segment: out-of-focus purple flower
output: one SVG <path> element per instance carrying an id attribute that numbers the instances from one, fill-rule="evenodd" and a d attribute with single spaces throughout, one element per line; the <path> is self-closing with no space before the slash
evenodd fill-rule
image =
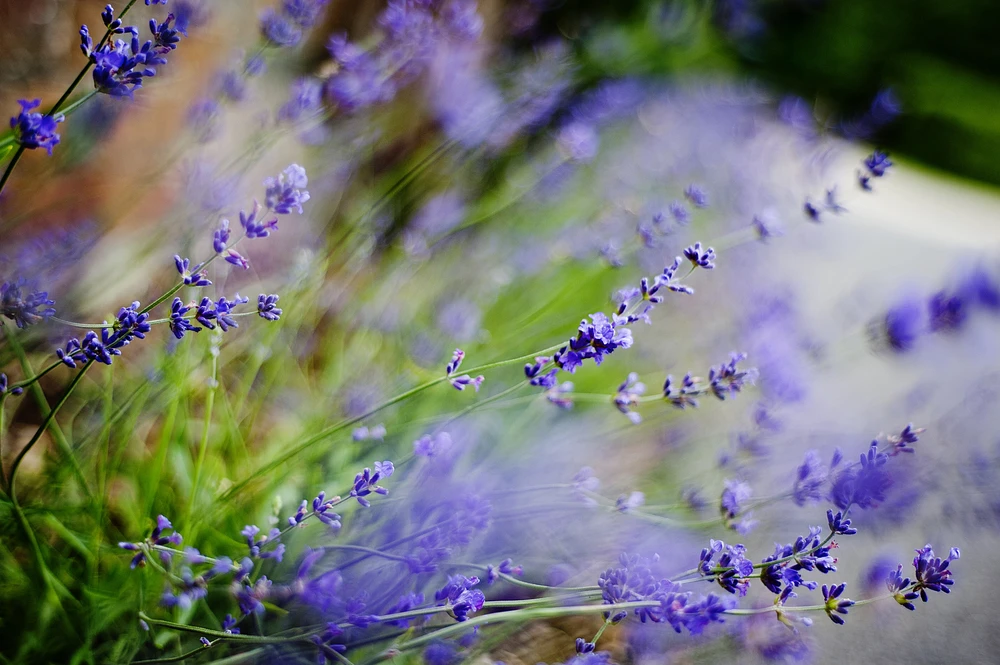
<path id="1" fill-rule="evenodd" d="M 204 0 L 175 0 L 172 12 L 175 17 L 175 26 L 178 32 L 187 35 L 190 28 L 203 26 L 208 20 L 210 14 L 206 8 Z"/>
<path id="2" fill-rule="evenodd" d="M 720 505 L 720 509 L 723 516 L 727 519 L 733 519 L 740 513 L 746 503 L 752 497 L 752 491 L 749 485 L 745 482 L 729 479 L 724 482 L 725 486 L 721 496 Z"/>
<path id="3" fill-rule="evenodd" d="M 707 193 L 699 186 L 692 184 L 684 190 L 684 195 L 696 208 L 704 208 L 709 205 Z"/>
<path id="4" fill-rule="evenodd" d="M 596 156 L 599 148 L 599 138 L 597 132 L 591 125 L 579 121 L 575 121 L 566 125 L 559 130 L 557 137 L 557 143 L 560 149 L 568 159 L 578 162 L 590 162 Z"/>
<path id="5" fill-rule="evenodd" d="M 932 332 L 957 330 L 963 326 L 967 317 L 967 313 L 963 299 L 957 295 L 950 295 L 942 291 L 933 295 L 929 301 L 928 306 L 929 311 L 928 326 Z"/>
<path id="6" fill-rule="evenodd" d="M 272 177 L 265 180 L 265 204 L 267 209 L 279 214 L 289 214 L 293 209 L 302 214 L 302 203 L 307 202 L 310 198 L 309 192 L 304 189 L 308 183 L 305 169 L 296 164 L 291 164 L 276 178 Z"/>
<path id="7" fill-rule="evenodd" d="M 918 338 L 924 331 L 924 310 L 921 303 L 916 298 L 904 298 L 888 310 L 885 316 L 883 324 L 883 333 L 888 344 L 894 351 L 903 352 L 911 350 Z"/>
<path id="8" fill-rule="evenodd" d="M 281 47 L 289 47 L 298 44 L 302 37 L 302 30 L 298 27 L 288 18 L 273 8 L 267 8 L 260 16 L 260 30 L 263 37 L 276 46 Z"/>
<path id="9" fill-rule="evenodd" d="M 830 498 L 838 508 L 845 510 L 853 504 L 865 510 L 884 501 L 886 497 L 885 493 L 893 483 L 892 478 L 884 467 L 889 458 L 887 454 L 878 452 L 878 441 L 873 441 L 867 453 L 860 456 L 860 464 L 850 466 L 839 472 L 833 481 Z"/>
<path id="10" fill-rule="evenodd" d="M 54 301 L 49 298 L 47 292 L 41 291 L 28 292 L 28 281 L 21 279 L 16 281 L 4 282 L 0 287 L 0 315 L 12 320 L 18 328 L 24 328 L 38 323 L 55 314 Z"/>
<path id="11" fill-rule="evenodd" d="M 959 294 L 971 305 L 979 306 L 994 312 L 1000 310 L 1000 283 L 981 265 L 973 268 L 964 278 L 959 289 Z"/>
<path id="12" fill-rule="evenodd" d="M 292 83 L 288 101 L 278 110 L 278 121 L 293 123 L 299 120 L 304 116 L 311 114 L 319 109 L 322 101 L 322 84 L 314 78 L 301 78 Z"/>
<path id="13" fill-rule="evenodd" d="M 826 475 L 823 464 L 816 452 L 811 450 L 806 452 L 805 458 L 802 464 L 798 467 L 793 488 L 793 500 L 799 506 L 820 501 L 822 497 L 821 489 L 826 480 Z"/>
<path id="14" fill-rule="evenodd" d="M 621 413 L 625 414 L 633 424 L 638 424 L 642 420 L 640 414 L 632 410 L 639 402 L 640 397 L 645 393 L 645 385 L 638 380 L 638 375 L 633 372 L 628 375 L 626 380 L 619 386 L 613 401 L 615 405 Z"/>
<path id="15" fill-rule="evenodd" d="M 10 125 L 14 132 L 15 140 L 26 149 L 44 148 L 50 156 L 53 149 L 60 141 L 60 136 L 56 131 L 57 125 L 65 120 L 65 116 L 61 113 L 53 116 L 31 111 L 41 105 L 41 99 L 27 100 L 17 100 L 21 107 L 21 111 L 18 115 L 11 118 Z"/>
<path id="16" fill-rule="evenodd" d="M 746 354 L 733 352 L 728 363 L 710 368 L 708 379 L 712 392 L 719 400 L 724 400 L 728 397 L 740 393 L 745 386 L 754 384 L 758 375 L 756 368 L 740 369 L 737 364 L 746 358 Z"/>

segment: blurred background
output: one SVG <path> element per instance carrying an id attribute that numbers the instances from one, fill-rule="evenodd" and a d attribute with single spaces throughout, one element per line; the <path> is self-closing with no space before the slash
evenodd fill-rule
<path id="1" fill-rule="evenodd" d="M 882 593 L 882 576 L 926 542 L 963 549 L 955 591 L 909 613 L 892 603 L 859 609 L 843 628 L 825 621 L 795 635 L 774 620 L 733 621 L 701 638 L 644 625 L 608 633 L 606 647 L 620 663 L 781 662 L 992 662 L 1000 643 L 989 612 L 990 586 L 977 582 L 998 542 L 1000 447 L 996 405 L 1000 350 L 1000 195 L 1000 57 L 992 44 L 1000 6 L 990 2 L 752 0 L 607 3 L 479 0 L 476 16 L 435 8 L 437 30 L 395 42 L 386 3 L 329 1 L 294 47 L 262 46 L 260 23 L 272 2 L 171 0 L 167 6 L 188 37 L 131 101 L 96 96 L 67 117 L 55 155 L 27 153 L 0 199 L 0 279 L 27 278 L 48 291 L 62 320 L 101 321 L 132 300 L 150 301 L 176 280 L 170 255 L 202 256 L 217 225 L 263 197 L 262 180 L 297 162 L 310 174 L 305 214 L 281 219 L 280 233 L 242 248 L 251 268 L 211 265 L 212 293 L 281 293 L 281 325 L 248 319 L 225 338 L 215 367 L 208 334 L 177 341 L 162 333 L 86 379 L 64 422 L 26 460 L 20 481 L 56 576 L 84 604 L 66 620 L 37 597 L 16 527 L 4 526 L 2 630 L 19 638 L 0 650 L 9 662 L 118 662 L 185 651 L 178 633 L 162 632 L 150 643 L 134 623 L 137 604 L 161 593 L 150 572 L 132 573 L 112 543 L 142 538 L 157 513 L 176 515 L 201 551 L 231 551 L 243 524 L 273 521 L 322 488 L 332 492 L 373 459 L 411 460 L 414 440 L 448 432 L 447 454 L 402 466 L 389 500 L 344 525 L 363 544 L 406 536 L 456 497 L 491 497 L 494 526 L 460 548 L 465 561 L 516 558 L 530 578 L 591 583 L 623 550 L 661 557 L 666 574 L 691 567 L 709 537 L 744 543 L 760 555 L 825 521 L 826 504 L 797 506 L 786 496 L 807 451 L 856 459 L 874 436 L 914 423 L 927 429 L 913 458 L 900 459 L 885 503 L 854 518 L 860 532 L 840 554 L 838 577 L 859 597 Z M 717 268 L 692 274 L 693 297 L 674 295 L 634 329 L 635 347 L 573 374 L 573 409 L 558 409 L 558 394 L 531 387 L 505 392 L 523 378 L 517 364 L 488 373 L 481 392 L 432 391 L 362 421 L 387 427 L 384 439 L 331 437 L 297 450 L 310 435 L 440 374 L 457 346 L 473 367 L 547 348 L 573 335 L 582 316 L 615 308 L 615 293 L 655 274 L 697 240 L 717 248 Z M 13 115 L 18 98 L 55 99 L 81 68 L 77 26 L 98 24 L 102 2 L 0 2 L 0 98 Z M 761 379 L 738 399 L 681 412 L 659 402 L 641 405 L 638 424 L 618 412 L 609 399 L 631 371 L 656 395 L 666 375 L 705 374 L 733 351 L 747 352 Z M 468 662 L 553 663 L 571 657 L 573 637 L 594 633 L 595 621 L 536 623 L 461 652 Z M 59 370 L 8 411 L 3 463 L 28 440 L 67 380 Z M 19 377 L 76 332 L 50 320 L 0 347 L 0 368 Z M 754 487 L 754 529 L 719 523 L 719 497 L 728 479 Z M 583 466 L 593 468 L 607 502 L 583 503 L 568 490 L 543 500 L 526 488 L 571 483 Z M 352 78 L 348 47 L 380 53 L 395 64 L 371 79 Z M 895 166 L 868 191 L 858 185 L 864 158 L 877 148 L 888 151 Z M 224 591 L 174 620 L 204 624 L 227 612 Z M 68 439 L 98 500 L 88 499 L 59 453 L 59 436 Z M 294 579 L 295 563 L 319 535 L 296 538 L 272 580 Z M 369 589 L 401 575 L 396 569 L 372 566 L 347 583 Z M 200 485 L 191 479 L 203 430 L 212 443 Z M 140 26 L 165 10 L 138 4 L 129 20 Z M 614 505 L 639 490 L 646 512 Z"/>

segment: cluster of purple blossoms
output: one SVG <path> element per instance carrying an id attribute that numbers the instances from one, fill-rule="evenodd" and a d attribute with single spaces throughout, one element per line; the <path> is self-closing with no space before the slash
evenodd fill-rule
<path id="1" fill-rule="evenodd" d="M 175 16 L 170 13 L 161 24 L 151 18 L 149 25 L 152 39 L 140 44 L 138 27 L 132 26 L 123 26 L 120 18 L 116 18 L 112 6 L 108 4 L 100 16 L 109 34 L 132 34 L 129 41 L 108 39 L 95 47 L 87 26 L 83 25 L 80 30 L 81 50 L 94 66 L 93 73 L 94 86 L 100 92 L 116 97 L 133 98 L 135 90 L 142 87 L 142 80 L 156 75 L 156 66 L 167 64 L 165 56 L 177 47 L 180 31 L 172 25 Z"/>
<path id="2" fill-rule="evenodd" d="M 450 384 L 459 391 L 462 391 L 471 384 L 477 393 L 478 392 L 484 380 L 484 376 L 480 375 L 474 378 L 467 374 L 459 376 L 453 376 L 458 370 L 465 356 L 464 350 L 456 349 L 451 359 L 446 367 L 446 375 Z"/>
<path id="3" fill-rule="evenodd" d="M 630 557 L 622 553 L 619 560 L 619 567 L 606 570 L 599 578 L 598 585 L 602 591 L 603 603 L 608 604 L 642 601 L 652 601 L 659 604 L 635 609 L 634 613 L 642 622 L 669 623 L 678 634 L 684 627 L 693 635 L 699 634 L 712 622 L 723 622 L 722 615 L 734 606 L 732 599 L 709 594 L 705 596 L 698 596 L 691 592 L 683 592 L 681 586 L 664 579 L 655 579 L 645 561 L 637 556 Z M 618 609 L 615 613 L 605 612 L 606 619 L 618 623 L 627 617 L 628 611 Z"/>
<path id="4" fill-rule="evenodd" d="M 204 297 L 196 305 L 193 301 L 185 304 L 180 298 L 175 297 L 172 303 L 170 316 L 168 324 L 171 331 L 177 339 L 182 339 L 187 332 L 199 332 L 202 328 L 194 325 L 193 320 L 210 330 L 218 326 L 223 332 L 239 327 L 233 315 L 236 307 L 249 302 L 249 298 L 236 294 L 231 301 L 224 296 L 214 301 L 208 297 Z M 257 315 L 268 321 L 279 321 L 282 310 L 275 306 L 279 296 L 273 294 L 269 295 L 262 294 L 258 295 Z M 194 315 L 188 315 L 193 309 Z"/>
<path id="5" fill-rule="evenodd" d="M 480 583 L 480 579 L 475 576 L 467 578 L 461 575 L 449 576 L 447 583 L 440 589 L 435 592 L 435 601 L 449 607 L 451 613 L 457 621 L 462 622 L 466 621 L 470 615 L 481 610 L 485 602 L 485 596 L 482 591 L 474 588 Z"/>
<path id="6" fill-rule="evenodd" d="M 15 325 L 19 328 L 24 328 L 38 323 L 55 314 L 54 301 L 50 299 L 46 291 L 30 291 L 27 280 L 21 279 L 16 281 L 3 282 L 0 286 L 0 315 L 14 321 Z"/>
<path id="7" fill-rule="evenodd" d="M 280 8 L 267 8 L 260 17 L 260 26 L 261 34 L 273 45 L 279 47 L 289 47 L 298 44 L 301 40 L 305 31 L 312 27 L 318 20 L 329 0 L 280 0 Z"/>
<path id="8" fill-rule="evenodd" d="M 367 50 L 350 42 L 343 35 L 335 35 L 329 42 L 328 49 L 339 69 L 325 84 L 326 96 L 343 111 L 353 112 L 390 101 L 399 89 L 412 81 L 428 68 L 438 47 L 447 43 L 461 43 L 476 39 L 482 31 L 483 23 L 475 8 L 475 3 L 467 0 L 391 0 L 376 21 L 382 30 L 382 39 L 373 47 Z"/>
<path id="9" fill-rule="evenodd" d="M 640 320 L 650 323 L 649 313 L 655 306 L 663 301 L 661 290 L 680 293 L 693 294 L 693 289 L 681 283 L 677 273 L 682 263 L 682 257 L 676 257 L 674 262 L 653 279 L 642 278 L 639 287 L 623 290 L 619 295 L 619 306 L 610 319 L 603 313 L 591 314 L 590 321 L 582 320 L 578 328 L 577 335 L 551 357 L 539 357 L 525 366 L 524 371 L 531 384 L 549 390 L 557 386 L 556 375 L 560 369 L 572 373 L 588 359 L 592 359 L 599 366 L 604 358 L 620 348 L 629 348 L 632 344 L 631 330 L 625 326 Z M 714 266 L 714 249 L 703 250 L 699 242 L 685 250 L 685 256 L 696 256 L 692 261 L 692 271 L 698 267 L 710 269 Z"/>
<path id="10" fill-rule="evenodd" d="M 841 615 L 848 615 L 848 609 L 856 603 L 850 599 L 841 597 L 846 588 L 846 584 L 842 583 L 838 585 L 823 585 L 821 589 L 824 600 L 826 615 L 835 623 L 842 626 L 845 622 Z"/>
<path id="11" fill-rule="evenodd" d="M 65 120 L 64 114 L 49 115 L 32 111 L 41 105 L 41 99 L 30 100 L 17 100 L 21 107 L 21 112 L 10 119 L 10 126 L 14 131 L 15 141 L 25 149 L 44 148 L 50 156 L 53 149 L 60 141 L 60 135 L 56 132 L 58 124 Z"/>
<path id="12" fill-rule="evenodd" d="M 824 541 L 820 536 L 821 527 L 811 527 L 807 536 L 798 536 L 793 543 L 782 545 L 776 544 L 774 553 L 762 560 L 761 581 L 772 593 L 781 594 L 783 587 L 797 587 L 802 586 L 810 590 L 817 588 L 817 582 L 804 580 L 801 575 L 801 571 L 815 571 L 824 574 L 836 571 L 837 559 L 830 554 L 835 545 Z M 831 526 L 831 532 L 846 534 L 857 530 Z"/>
<path id="13" fill-rule="evenodd" d="M 163 515 L 159 515 L 156 520 L 156 525 L 147 539 L 141 543 L 123 542 L 118 543 L 119 547 L 125 550 L 137 552 L 133 557 L 130 564 L 130 568 L 134 569 L 145 565 L 149 548 L 154 546 L 179 545 L 183 542 L 183 537 L 174 530 L 170 520 Z M 161 556 L 170 557 L 169 553 L 161 552 Z M 171 531 L 169 535 L 164 532 Z"/>
<path id="14" fill-rule="evenodd" d="M 698 397 L 710 394 L 723 401 L 729 397 L 739 394 L 745 386 L 754 384 L 758 375 L 756 368 L 740 368 L 739 363 L 747 358 L 746 354 L 733 352 L 728 362 L 709 368 L 708 385 L 701 385 L 701 379 L 694 376 L 689 372 L 684 376 L 679 385 L 676 384 L 672 375 L 667 375 L 663 388 L 663 399 L 680 409 L 699 406 Z"/>
<path id="15" fill-rule="evenodd" d="M 865 171 L 858 171 L 858 182 L 862 189 L 866 191 L 872 191 L 872 178 L 880 178 L 884 176 L 893 163 L 889 158 L 888 154 L 882 151 L 876 150 L 864 159 L 863 164 Z"/>
<path id="16" fill-rule="evenodd" d="M 361 473 L 356 475 L 350 497 L 357 499 L 358 503 L 365 507 L 370 507 L 370 503 L 365 497 L 374 493 L 387 496 L 389 490 L 377 484 L 381 480 L 390 477 L 394 471 L 394 467 L 391 461 L 374 462 L 374 471 L 366 466 Z"/>
<path id="17" fill-rule="evenodd" d="M 241 210 L 239 214 L 240 224 L 243 229 L 243 237 L 250 239 L 266 238 L 278 229 L 278 219 L 262 213 L 265 209 L 276 215 L 285 215 L 295 211 L 302 215 L 303 211 L 302 204 L 310 200 L 310 193 L 304 188 L 309 184 L 305 169 L 297 164 L 292 164 L 276 177 L 269 177 L 264 181 L 265 191 L 265 207 L 255 200 L 249 212 Z M 229 219 L 222 219 L 219 227 L 213 234 L 213 251 L 227 262 L 235 266 L 249 269 L 250 262 L 228 243 L 232 235 Z M 185 271 L 181 271 L 181 262 L 177 269 L 187 276 L 187 267 L 185 262 Z"/>
<path id="18" fill-rule="evenodd" d="M 644 384 L 638 380 L 638 375 L 632 371 L 628 376 L 624 382 L 619 385 L 613 400 L 616 407 L 620 412 L 627 416 L 632 423 L 636 424 L 640 423 L 642 419 L 640 414 L 632 409 L 639 404 L 639 400 L 645 392 L 646 388 Z"/>
<path id="19" fill-rule="evenodd" d="M 338 531 L 342 527 L 340 514 L 332 512 L 332 508 L 336 506 L 340 501 L 339 497 L 335 498 L 327 499 L 325 493 L 321 491 L 311 502 L 311 512 L 307 511 L 309 505 L 305 499 L 300 504 L 296 513 L 287 519 L 289 526 L 300 526 L 308 516 L 312 515 L 328 526 L 334 531 Z"/>
<path id="20" fill-rule="evenodd" d="M 983 310 L 994 314 L 1000 310 L 1000 287 L 995 277 L 981 267 L 976 267 L 967 274 L 955 288 L 939 290 L 924 300 L 911 294 L 904 297 L 890 307 L 884 317 L 872 323 L 871 332 L 873 341 L 896 352 L 906 352 L 912 350 L 921 336 L 930 333 L 956 333 L 962 330 L 975 310 Z"/>
<path id="21" fill-rule="evenodd" d="M 749 588 L 749 576 L 753 573 L 754 567 L 753 562 L 746 557 L 746 549 L 744 545 L 727 545 L 722 541 L 711 539 L 708 547 L 702 549 L 699 558 L 698 569 L 701 574 L 709 579 L 713 579 L 727 592 L 741 597 L 745 596 Z M 714 560 L 718 554 L 718 561 Z"/>
<path id="22" fill-rule="evenodd" d="M 129 306 L 121 308 L 117 317 L 111 327 L 102 327 L 99 335 L 94 329 L 88 332 L 81 341 L 76 338 L 69 339 L 64 348 L 57 349 L 56 353 L 59 359 L 70 368 L 76 368 L 80 363 L 95 362 L 111 365 L 114 356 L 121 356 L 121 349 L 129 344 L 135 338 L 144 339 L 146 333 L 152 329 L 148 322 L 149 314 L 140 310 L 140 303 L 136 301 Z"/>

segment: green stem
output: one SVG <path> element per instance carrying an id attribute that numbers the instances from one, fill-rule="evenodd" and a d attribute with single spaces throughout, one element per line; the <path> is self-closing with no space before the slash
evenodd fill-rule
<path id="1" fill-rule="evenodd" d="M 216 329 L 216 334 L 211 341 L 210 351 L 212 358 L 212 364 L 211 377 L 206 401 L 203 426 L 188 505 L 184 524 L 188 526 L 194 508 L 207 452 L 209 435 L 212 422 L 212 415 L 216 392 L 218 388 L 219 344 L 221 340 L 221 330 Z"/>
<path id="2" fill-rule="evenodd" d="M 259 644 L 274 644 L 300 642 L 307 640 L 308 636 L 323 631 L 325 627 L 302 635 L 285 637 L 235 634 L 157 619 L 151 617 L 140 611 L 138 617 L 149 624 L 184 632 L 192 633 L 198 635 L 236 642 Z"/>
<path id="3" fill-rule="evenodd" d="M 67 461 L 88 502 L 93 502 L 93 497 L 85 476 L 77 460 L 71 445 L 57 422 L 53 422 L 51 426 L 53 438 L 62 455 Z M 11 331 L 9 327 L 5 327 L 8 341 L 19 360 L 23 372 L 27 375 L 35 374 L 28 357 L 16 334 Z M 43 417 L 51 412 L 51 408 L 43 391 L 36 381 L 29 383 L 29 391 L 38 405 Z M 49 371 L 51 366 L 35 377 L 39 378 Z M 56 364 L 63 364 L 59 360 Z"/>
<path id="4" fill-rule="evenodd" d="M 20 143 L 17 149 L 8 164 L 0 179 L 0 193 L 2 193 L 7 182 L 14 169 L 25 151 L 25 146 Z"/>
<path id="5" fill-rule="evenodd" d="M 230 500 L 245 487 L 261 476 L 271 471 L 325 439 L 370 417 L 389 407 L 408 399 L 448 380 L 446 375 L 426 382 L 400 394 L 374 407 L 362 415 L 345 420 L 330 426 L 313 435 L 300 444 L 254 471 L 248 477 L 231 487 L 220 499 L 224 501 Z M 515 358 L 489 363 L 468 369 L 466 373 L 473 374 L 499 367 L 534 359 L 537 356 L 552 352 L 560 348 L 565 344 L 560 344 Z"/>

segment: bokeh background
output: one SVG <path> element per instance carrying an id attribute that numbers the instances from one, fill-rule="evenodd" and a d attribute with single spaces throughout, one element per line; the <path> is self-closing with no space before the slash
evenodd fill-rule
<path id="1" fill-rule="evenodd" d="M 113 544 L 142 537 L 156 514 L 184 515 L 185 537 L 204 551 L 232 551 L 243 525 L 290 512 L 302 497 L 341 486 L 373 459 L 406 459 L 417 437 L 445 429 L 453 446 L 437 465 L 403 467 L 389 500 L 348 524 L 356 533 L 401 534 L 420 525 L 417 505 L 442 506 L 471 487 L 494 498 L 493 525 L 462 556 L 493 560 L 514 556 L 530 576 L 591 582 L 625 550 L 660 555 L 668 570 L 688 569 L 709 537 L 738 541 L 761 553 L 824 521 L 825 506 L 762 502 L 753 531 L 740 536 L 714 520 L 725 479 L 744 479 L 762 500 L 787 492 L 807 450 L 856 457 L 874 436 L 913 423 L 928 428 L 914 457 L 900 460 L 888 501 L 855 519 L 862 532 L 844 547 L 838 578 L 861 590 L 885 562 L 907 562 L 925 542 L 962 548 L 955 591 L 909 613 L 895 605 L 861 608 L 843 628 L 825 621 L 794 637 L 776 622 L 734 621 L 702 640 L 647 626 L 610 633 L 605 646 L 619 662 L 991 662 L 999 646 L 987 580 L 1000 525 L 998 414 L 1000 183 L 1000 62 L 989 30 L 1000 18 L 997 3 L 766 1 L 615 2 L 479 1 L 483 32 L 472 46 L 433 45 L 416 75 L 384 103 L 281 122 L 291 81 L 337 76 L 326 45 L 331 34 L 373 44 L 383 3 L 332 1 L 299 47 L 271 52 L 260 75 L 243 75 L 258 46 L 259 16 L 269 2 L 170 0 L 171 11 L 188 12 L 189 36 L 131 104 L 98 96 L 67 119 L 56 155 L 27 154 L 0 200 L 0 278 L 28 275 L 49 290 L 63 319 L 98 322 L 135 298 L 147 302 L 173 283 L 171 254 L 200 255 L 217 224 L 261 196 L 261 181 L 294 161 L 309 170 L 311 202 L 273 237 L 247 248 L 252 270 L 210 267 L 217 293 L 281 293 L 281 325 L 247 321 L 221 344 L 214 412 L 204 409 L 213 374 L 209 336 L 175 342 L 162 333 L 86 380 L 69 413 L 25 462 L 20 485 L 57 577 L 80 604 L 65 617 L 37 595 L 16 526 L 4 525 L 0 567 L 4 658 L 12 662 L 125 662 L 139 654 L 182 652 L 177 634 L 160 633 L 152 647 L 135 624 L 136 599 L 157 597 L 159 581 L 130 572 Z M 312 434 L 439 374 L 454 348 L 464 348 L 471 366 L 522 355 L 568 338 L 583 315 L 612 309 L 614 292 L 657 272 L 695 239 L 716 246 L 716 270 L 692 275 L 693 298 L 672 298 L 635 329 L 635 347 L 571 377 L 581 398 L 567 412 L 530 387 L 464 414 L 476 401 L 496 396 L 522 379 L 517 365 L 490 372 L 479 395 L 441 388 L 364 421 L 387 426 L 384 440 L 355 441 L 346 432 L 286 456 Z M 80 68 L 76 27 L 97 22 L 102 2 L 0 2 L 0 99 L 56 98 Z M 736 349 L 761 371 L 757 387 L 730 403 L 707 402 L 692 413 L 649 403 L 636 425 L 603 400 L 633 371 L 655 395 L 666 374 L 704 373 Z M 592 633 L 600 621 L 538 623 L 493 637 L 468 654 L 476 662 L 558 662 L 571 656 L 574 636 Z M 58 371 L 9 412 L 3 462 L 26 442 L 67 379 Z M 42 367 L 49 350 L 74 332 L 50 321 L 0 348 L 0 368 Z M 581 466 L 593 467 L 611 507 L 582 505 L 568 490 L 541 498 L 526 488 L 569 483 Z M 862 160 L 875 146 L 889 151 L 896 166 L 867 193 L 856 184 Z M 938 292 L 961 300 L 961 325 L 941 326 L 927 312 Z M 98 500 L 86 499 L 61 456 L 58 436 L 68 439 Z M 833 187 L 845 211 L 810 221 L 802 208 Z M 614 499 L 642 490 L 650 519 L 617 512 Z M 200 488 L 191 484 L 203 426 L 212 442 Z M 294 577 L 294 561 L 318 534 L 290 541 L 288 562 L 273 578 Z M 376 567 L 358 574 L 359 586 L 389 583 L 399 571 Z M 918 311 L 904 342 L 886 313 Z M 691 183 L 709 194 L 705 209 L 684 201 Z M 215 614 L 224 614 L 225 592 L 208 597 Z M 180 618 L 204 624 L 211 614 L 198 609 Z M 688 221 L 668 212 L 683 201 Z"/>

